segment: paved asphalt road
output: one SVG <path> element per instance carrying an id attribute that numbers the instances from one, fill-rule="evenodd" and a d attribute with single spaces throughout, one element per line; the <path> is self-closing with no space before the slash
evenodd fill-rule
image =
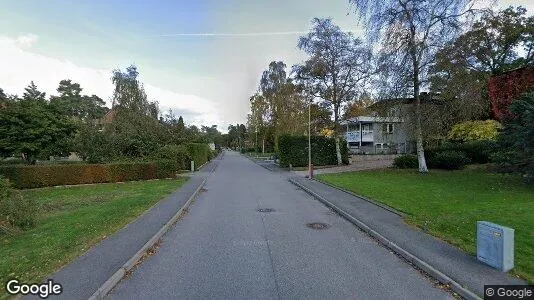
<path id="1" fill-rule="evenodd" d="M 206 189 L 192 205 L 188 214 L 165 235 L 156 254 L 146 259 L 130 276 L 125 279 L 107 296 L 111 299 L 273 299 L 332 299 L 440 299 L 451 298 L 451 295 L 434 286 L 427 278 L 349 223 L 288 182 L 284 176 L 267 170 L 234 152 L 226 152 L 216 171 L 207 179 Z M 316 230 L 306 226 L 311 222 L 321 222 L 329 225 L 328 229 Z M 274 209 L 274 212 L 264 213 L 257 209 Z"/>

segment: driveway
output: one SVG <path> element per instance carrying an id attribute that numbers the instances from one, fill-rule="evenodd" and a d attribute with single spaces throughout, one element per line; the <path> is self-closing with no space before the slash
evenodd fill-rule
<path id="1" fill-rule="evenodd" d="M 327 298 L 378 299 L 439 299 L 452 298 L 449 294 L 434 286 L 430 280 L 352 225 L 288 182 L 286 176 L 267 170 L 235 152 L 227 152 L 218 166 L 208 179 L 205 190 L 192 205 L 187 215 L 174 226 L 164 237 L 157 252 L 146 259 L 107 296 L 111 299 L 288 299 L 302 298 L 321 299 Z M 327 228 L 309 228 L 310 223 L 326 224 Z"/>

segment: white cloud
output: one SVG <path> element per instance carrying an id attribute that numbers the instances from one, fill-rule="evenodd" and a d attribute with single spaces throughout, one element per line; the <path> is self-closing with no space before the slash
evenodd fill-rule
<path id="1" fill-rule="evenodd" d="M 95 94 L 104 99 L 110 107 L 113 88 L 110 78 L 112 70 L 90 68 L 76 65 L 70 61 L 51 57 L 31 52 L 25 48 L 37 40 L 36 36 L 27 35 L 23 37 L 12 38 L 0 36 L 0 82 L 0 86 L 7 94 L 21 94 L 32 79 L 40 89 L 48 94 L 55 94 L 59 81 L 65 79 L 70 79 L 80 84 L 84 94 Z M 192 123 L 196 125 L 205 125 L 220 124 L 215 103 L 207 99 L 193 95 L 187 95 L 157 87 L 148 82 L 144 82 L 146 91 L 149 99 L 158 101 L 162 111 L 170 108 L 176 112 L 182 112 L 187 124 Z"/>
<path id="2" fill-rule="evenodd" d="M 18 36 L 16 39 L 16 43 L 21 46 L 29 48 L 33 46 L 38 40 L 38 36 L 34 34 L 30 33 L 29 34 L 23 35 Z"/>

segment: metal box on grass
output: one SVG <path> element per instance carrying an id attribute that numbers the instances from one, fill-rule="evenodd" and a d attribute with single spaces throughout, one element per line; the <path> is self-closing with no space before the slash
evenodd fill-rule
<path id="1" fill-rule="evenodd" d="M 504 272 L 507 272 L 514 267 L 514 229 L 485 221 L 477 221 L 477 258 L 478 260 Z"/>

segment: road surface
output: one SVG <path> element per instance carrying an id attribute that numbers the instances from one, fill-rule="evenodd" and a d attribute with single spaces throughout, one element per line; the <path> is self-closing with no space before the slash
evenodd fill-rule
<path id="1" fill-rule="evenodd" d="M 234 152 L 226 152 L 218 166 L 208 179 L 205 188 L 190 208 L 189 212 L 164 237 L 156 254 L 147 258 L 107 296 L 111 299 L 331 299 L 443 299 L 452 298 L 450 294 L 434 286 L 431 281 L 405 262 L 314 199 L 288 182 L 283 174 L 271 172 Z M 308 223 L 323 223 L 329 225 L 324 230 L 307 227 Z M 257 210 L 274 210 L 268 213 Z"/>

